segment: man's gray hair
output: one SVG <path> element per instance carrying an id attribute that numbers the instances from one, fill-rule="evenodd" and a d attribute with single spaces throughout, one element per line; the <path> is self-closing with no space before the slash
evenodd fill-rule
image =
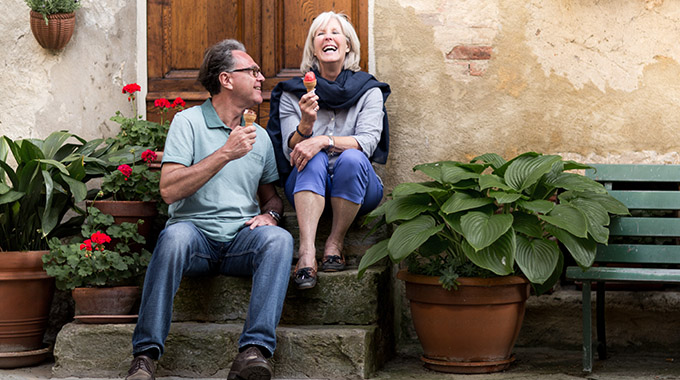
<path id="1" fill-rule="evenodd" d="M 232 52 L 234 50 L 246 51 L 245 46 L 239 41 L 232 39 L 226 39 L 215 44 L 206 50 L 204 55 L 204 59 L 199 71 L 198 80 L 203 86 L 213 96 L 220 93 L 221 89 L 221 85 L 219 81 L 219 77 L 220 73 L 229 71 L 233 69 L 235 64 Z"/>

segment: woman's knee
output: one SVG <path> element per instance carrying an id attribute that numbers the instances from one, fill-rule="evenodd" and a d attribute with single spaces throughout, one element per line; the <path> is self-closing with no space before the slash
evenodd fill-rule
<path id="1" fill-rule="evenodd" d="M 337 159 L 335 164 L 335 168 L 341 168 L 346 167 L 347 170 L 367 170 L 370 166 L 370 162 L 364 153 L 359 150 L 355 149 L 349 149 L 342 152 Z"/>

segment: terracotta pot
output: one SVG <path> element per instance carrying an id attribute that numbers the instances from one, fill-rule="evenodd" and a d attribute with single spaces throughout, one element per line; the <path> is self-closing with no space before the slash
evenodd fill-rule
<path id="1" fill-rule="evenodd" d="M 42 266 L 42 256 L 50 251 L 25 251 L 23 252 L 0 252 L 0 352 L 12 352 L 36 350 L 42 348 L 42 340 L 46 329 L 51 304 L 54 292 L 54 278 L 47 275 Z"/>
<path id="2" fill-rule="evenodd" d="M 519 334 L 525 310 L 525 303 L 530 291 L 529 282 L 522 277 L 510 276 L 485 279 L 477 278 L 459 278 L 458 290 L 445 290 L 438 281 L 438 277 L 414 275 L 402 270 L 396 276 L 406 282 L 406 296 L 410 301 L 412 317 L 416 332 L 424 351 L 422 359 L 427 367 L 436 371 L 458 373 L 484 373 L 500 371 L 507 368 L 514 360 L 512 349 Z"/>
<path id="3" fill-rule="evenodd" d="M 57 50 L 64 48 L 71 38 L 74 31 L 75 23 L 75 12 L 67 13 L 63 13 L 47 15 L 48 23 L 46 24 L 43 15 L 37 12 L 30 11 L 30 23 L 31 29 L 36 40 L 43 48 Z"/>
<path id="4" fill-rule="evenodd" d="M 151 233 L 153 220 L 157 215 L 156 202 L 151 201 L 147 202 L 141 201 L 121 201 L 100 200 L 92 202 L 87 201 L 87 207 L 93 206 L 98 209 L 103 213 L 113 216 L 115 224 L 120 224 L 124 222 L 135 223 L 141 218 L 144 222 L 143 224 L 138 226 L 138 232 L 143 236 L 148 239 Z M 112 247 L 116 243 L 112 243 Z"/>
<path id="5" fill-rule="evenodd" d="M 72 296 L 75 302 L 75 315 L 125 315 L 130 314 L 131 309 L 139 298 L 141 292 L 139 287 L 135 286 L 118 286 L 116 287 L 94 288 L 76 288 L 72 290 Z"/>

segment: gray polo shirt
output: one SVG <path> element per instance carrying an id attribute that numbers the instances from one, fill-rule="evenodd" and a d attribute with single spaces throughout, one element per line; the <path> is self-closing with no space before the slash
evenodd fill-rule
<path id="1" fill-rule="evenodd" d="M 211 239 L 223 242 L 232 240 L 245 222 L 261 213 L 256 195 L 259 186 L 276 181 L 278 177 L 272 144 L 265 129 L 256 124 L 257 134 L 253 149 L 243 157 L 228 163 L 194 194 L 170 205 L 168 225 L 182 221 L 192 222 Z M 219 118 L 209 98 L 203 105 L 189 108 L 175 115 L 171 125 L 165 145 L 163 163 L 178 163 L 188 167 L 199 162 L 225 144 L 231 131 Z"/>
<path id="2" fill-rule="evenodd" d="M 313 135 L 350 136 L 355 138 L 364 154 L 371 157 L 380 139 L 383 126 L 383 102 L 382 93 L 379 88 L 372 88 L 363 95 L 354 106 L 348 109 L 339 109 L 335 110 L 321 109 L 317 112 L 317 118 L 313 127 Z M 299 107 L 299 98 L 288 92 L 283 92 L 280 102 L 279 111 L 281 126 L 281 134 L 283 142 L 283 151 L 287 159 L 290 159 L 290 154 L 292 150 L 288 145 L 289 139 L 296 129 L 301 119 L 301 111 Z M 330 164 L 331 168 L 338 156 L 330 157 Z"/>

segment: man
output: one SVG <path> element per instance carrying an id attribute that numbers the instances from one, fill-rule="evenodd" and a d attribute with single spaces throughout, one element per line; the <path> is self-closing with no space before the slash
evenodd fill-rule
<path id="1" fill-rule="evenodd" d="M 251 298 L 245 324 L 239 340 L 239 353 L 233 363 L 227 379 L 259 380 L 272 378 L 272 369 L 266 359 L 272 356 L 276 345 L 275 330 L 279 320 L 288 283 L 293 252 L 293 240 L 290 234 L 277 226 L 282 210 L 282 202 L 275 190 L 274 183 L 278 178 L 272 145 L 265 130 L 258 126 L 241 127 L 243 111 L 262 102 L 261 86 L 265 78 L 240 41 L 224 40 L 208 49 L 197 78 L 212 96 L 203 105 L 190 108 L 179 113 L 174 117 L 165 145 L 160 185 L 161 196 L 170 206 L 168 223 L 161 233 L 146 274 L 138 322 L 132 340 L 134 357 L 126 380 L 154 379 L 155 361 L 163 354 L 171 320 L 173 299 L 183 277 L 217 274 L 253 277 Z"/>

